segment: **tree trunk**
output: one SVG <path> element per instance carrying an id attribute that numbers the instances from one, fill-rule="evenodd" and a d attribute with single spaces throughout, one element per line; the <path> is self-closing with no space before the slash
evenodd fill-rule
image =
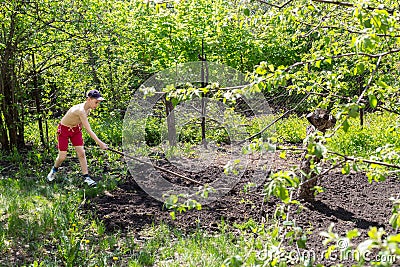
<path id="1" fill-rule="evenodd" d="M 167 120 L 168 134 L 169 145 L 172 146 L 176 146 L 177 141 L 176 138 L 176 127 L 174 113 L 174 108 L 172 102 L 165 99 L 164 98 L 165 103 Z"/>
<path id="2" fill-rule="evenodd" d="M 302 179 L 302 184 L 300 187 L 298 196 L 299 198 L 304 200 L 310 202 L 315 200 L 315 197 L 313 188 L 318 185 L 318 179 L 315 178 L 315 174 L 311 173 L 311 167 L 310 169 L 311 163 L 313 160 L 315 164 L 315 162 L 319 160 L 314 157 L 316 156 L 311 156 L 307 157 L 307 151 L 305 151 L 302 156 L 301 164 L 300 169 L 303 173 L 301 175 Z M 310 176 L 308 177 L 303 174 L 304 173 L 308 175 Z"/>
<path id="3" fill-rule="evenodd" d="M 203 96 L 201 99 L 201 128 L 202 144 L 203 144 L 205 148 L 207 148 L 206 133 L 206 100 Z"/>
<path id="4" fill-rule="evenodd" d="M 206 100 L 203 92 L 201 95 L 201 126 L 202 144 L 203 144 L 205 148 L 207 148 L 206 131 Z M 208 66 L 206 58 L 204 54 L 204 40 L 202 40 L 202 54 L 201 58 L 202 62 L 201 73 L 201 87 L 204 88 L 208 85 Z"/>
<path id="5" fill-rule="evenodd" d="M 315 155 L 308 155 L 308 151 L 305 151 L 302 156 L 302 159 L 300 164 L 301 176 L 302 184 L 299 189 L 298 197 L 306 201 L 314 201 L 315 197 L 314 187 L 318 185 L 318 180 L 315 175 L 315 173 L 311 169 L 311 162 L 315 165 L 319 163 L 322 158 L 320 158 Z M 315 111 L 307 115 L 307 120 L 312 124 L 307 127 L 307 137 L 313 133 L 318 130 L 324 133 L 327 130 L 333 127 L 336 123 L 336 119 L 326 110 L 318 108 Z M 308 147 L 308 144 L 305 146 Z"/>
<path id="6" fill-rule="evenodd" d="M 43 115 L 41 110 L 40 97 L 40 92 L 38 86 L 38 80 L 37 75 L 35 61 L 35 57 L 32 53 L 33 82 L 34 89 L 33 93 L 35 101 L 36 108 L 36 112 L 38 117 L 38 125 L 40 137 L 41 142 L 44 147 L 47 147 L 47 143 L 45 141 L 43 127 Z"/>
<path id="7" fill-rule="evenodd" d="M 1 96 L 0 133 L 1 148 L 8 151 L 15 147 L 23 147 L 24 145 L 23 126 L 20 111 L 22 103 L 19 100 L 19 94 L 17 94 L 17 78 L 15 72 L 16 65 L 17 41 L 16 34 L 19 10 L 21 7 L 20 3 L 14 7 L 16 8 L 11 14 L 9 27 L 7 32 L 3 31 L 4 35 L 3 44 L 5 45 L 4 49 L 0 50 L 2 52 L 0 56 L 0 92 Z"/>

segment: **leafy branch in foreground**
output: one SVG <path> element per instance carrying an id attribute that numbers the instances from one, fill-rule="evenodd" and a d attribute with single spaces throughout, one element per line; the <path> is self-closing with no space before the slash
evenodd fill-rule
<path id="1" fill-rule="evenodd" d="M 172 210 L 170 213 L 171 218 L 174 220 L 176 219 L 176 212 L 182 213 L 193 209 L 200 210 L 202 209 L 202 205 L 200 203 L 193 199 L 189 198 L 187 198 L 187 196 L 181 194 L 179 195 L 172 195 L 168 196 L 168 197 L 164 203 L 164 205 L 167 209 Z M 180 203 L 179 198 L 182 198 L 186 200 Z"/>
<path id="2" fill-rule="evenodd" d="M 400 255 L 400 251 L 397 244 L 400 242 L 400 234 L 392 235 L 388 235 L 384 229 L 375 227 L 371 227 L 368 232 L 368 238 L 357 245 L 351 243 L 353 239 L 360 236 L 360 232 L 356 229 L 348 231 L 345 236 L 341 236 L 333 231 L 334 225 L 333 223 L 327 231 L 321 232 L 320 235 L 325 238 L 324 245 L 329 245 L 325 257 L 328 258 L 335 253 L 335 256 L 342 260 L 353 260 L 357 262 L 362 266 L 367 263 L 378 266 L 392 266 Z"/>

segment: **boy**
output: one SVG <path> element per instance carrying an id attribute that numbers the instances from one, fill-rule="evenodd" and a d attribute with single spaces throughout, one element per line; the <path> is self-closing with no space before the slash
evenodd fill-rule
<path id="1" fill-rule="evenodd" d="M 108 146 L 100 140 L 92 130 L 88 121 L 88 115 L 91 110 L 97 108 L 100 103 L 104 99 L 98 90 L 92 90 L 87 93 L 87 98 L 85 102 L 72 106 L 61 120 L 57 130 L 58 148 L 59 152 L 54 165 L 46 178 L 50 182 L 54 180 L 59 167 L 66 158 L 69 139 L 75 148 L 79 161 L 84 181 L 88 186 L 95 186 L 96 182 L 92 180 L 88 173 L 88 167 L 83 144 L 84 144 L 82 136 L 82 125 L 88 133 L 96 142 L 101 148 L 106 150 Z"/>

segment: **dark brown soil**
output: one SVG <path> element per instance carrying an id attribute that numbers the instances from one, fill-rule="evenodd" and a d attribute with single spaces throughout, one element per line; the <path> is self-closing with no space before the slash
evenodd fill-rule
<path id="1" fill-rule="evenodd" d="M 261 222 L 272 218 L 279 202 L 272 197 L 268 202 L 263 195 L 263 186 L 261 185 L 250 192 L 244 190 L 245 186 L 251 179 L 251 173 L 249 170 L 231 191 L 220 199 L 205 206 L 200 210 L 189 211 L 177 215 L 176 219 L 172 220 L 168 210 L 164 208 L 162 203 L 147 195 L 136 183 L 132 177 L 128 177 L 119 185 L 117 189 L 104 195 L 92 199 L 89 208 L 97 213 L 98 217 L 103 220 L 108 230 L 133 231 L 139 233 L 143 227 L 153 224 L 167 223 L 184 231 L 188 231 L 200 227 L 209 231 L 217 231 L 222 219 L 229 224 L 236 222 L 245 222 L 251 219 Z M 352 173 L 348 175 L 344 175 L 339 172 L 334 172 L 322 178 L 319 184 L 326 190 L 317 196 L 315 201 L 311 203 L 302 202 L 303 207 L 300 213 L 296 212 L 296 208 L 290 213 L 291 219 L 295 221 L 296 225 L 313 232 L 307 236 L 306 249 L 321 253 L 328 248 L 321 243 L 325 239 L 318 234 L 322 231 L 327 231 L 330 225 L 334 224 L 333 231 L 343 236 L 346 232 L 355 228 L 359 229 L 361 236 L 353 241 L 357 244 L 366 239 L 370 227 L 383 227 L 389 235 L 395 232 L 388 223 L 391 215 L 392 203 L 388 198 L 397 196 L 400 192 L 400 182 L 392 177 L 383 182 L 369 184 L 365 173 Z M 287 168 L 298 163 L 294 160 L 284 160 L 276 156 L 273 165 L 273 171 Z M 210 168 L 207 172 L 203 173 L 204 179 L 208 181 L 219 174 L 215 170 Z M 323 260 L 323 264 L 330 265 L 327 261 Z"/>

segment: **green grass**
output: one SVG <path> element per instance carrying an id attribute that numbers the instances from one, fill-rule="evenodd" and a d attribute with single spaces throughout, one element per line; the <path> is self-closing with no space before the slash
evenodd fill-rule
<path id="1" fill-rule="evenodd" d="M 3 256 L 0 260 L 0 265 L 37 266 L 187 266 L 220 266 L 232 255 L 246 256 L 249 250 L 255 253 L 257 249 L 252 244 L 266 242 L 259 239 L 271 238 L 266 232 L 262 233 L 257 240 L 240 228 L 243 233 L 239 237 L 223 229 L 218 233 L 212 234 L 199 230 L 189 233 L 184 233 L 163 225 L 153 226 L 143 230 L 139 235 L 147 237 L 145 242 L 135 241 L 133 233 L 123 235 L 107 232 L 102 222 L 97 220 L 95 216 L 81 209 L 83 202 L 91 200 L 86 196 L 101 193 L 96 189 L 83 189 L 70 184 L 56 183 L 49 185 L 43 178 L 30 179 L 11 177 L 0 179 L 0 252 Z M 26 256 L 15 259 L 16 253 Z M 248 262 L 255 262 L 255 258 L 248 258 Z M 45 173 L 38 173 L 41 177 Z"/>
<path id="2" fill-rule="evenodd" d="M 160 266 L 202 266 L 206 267 L 221 266 L 257 266 L 257 264 L 266 264 L 273 261 L 278 254 L 267 257 L 268 250 L 276 248 L 279 243 L 278 232 L 275 224 L 272 223 L 268 226 L 249 220 L 249 222 L 230 226 L 221 221 L 218 232 L 210 233 L 199 229 L 190 233 L 184 233 L 164 225 L 154 226 L 143 231 L 141 235 L 147 237 L 147 241 L 143 243 L 136 256 L 129 260 L 129 266 L 147 266 L 151 265 Z"/>
<path id="3" fill-rule="evenodd" d="M 61 264 L 67 266 L 77 266 L 85 264 L 97 264 L 99 250 L 95 244 L 102 239 L 105 231 L 102 223 L 82 210 L 81 206 L 85 201 L 89 201 L 88 196 L 96 195 L 109 186 L 107 179 L 96 189 L 87 189 L 78 187 L 73 183 L 65 182 L 49 184 L 43 178 L 45 173 L 37 171 L 37 176 L 28 178 L 9 177 L 0 179 L 0 253 L 5 256 L 0 259 L 0 265 L 6 265 L 14 259 L 16 253 L 26 256 L 17 260 L 16 265 L 29 265 L 35 262 L 43 263 L 47 266 L 57 266 Z"/>
<path id="4" fill-rule="evenodd" d="M 308 123 L 305 117 L 299 117 L 295 115 L 291 115 L 287 117 L 279 120 L 264 132 L 261 136 L 264 140 L 270 140 L 274 142 L 283 143 L 294 143 L 292 144 L 302 143 L 306 135 L 306 128 Z M 260 132 L 265 127 L 273 122 L 273 120 L 278 118 L 281 116 L 278 114 L 276 115 L 271 115 L 258 117 L 251 121 L 248 131 L 250 135 Z"/>
<path id="5" fill-rule="evenodd" d="M 400 147 L 400 136 L 396 127 L 398 119 L 398 115 L 386 112 L 384 113 L 367 113 L 364 118 L 364 125 L 360 127 L 360 122 L 359 118 L 349 119 L 350 127 L 346 133 L 341 127 L 326 145 L 331 150 L 348 155 L 353 155 L 366 158 L 376 154 L 376 150 L 380 147 L 390 144 L 398 148 Z"/>
<path id="6" fill-rule="evenodd" d="M 364 118 L 364 125 L 360 127 L 360 122 L 359 118 L 352 118 L 348 119 L 350 126 L 346 133 L 341 126 L 327 141 L 327 149 L 347 155 L 351 155 L 368 158 L 372 155 L 375 155 L 378 148 L 389 144 L 400 149 L 400 137 L 398 129 L 398 115 L 391 113 L 383 112 L 385 113 L 367 113 Z M 290 143 L 301 144 L 306 136 L 306 128 L 309 124 L 305 117 L 298 117 L 295 115 L 291 115 L 280 120 L 262 134 L 264 140 L 270 139 L 279 143 Z M 255 134 L 261 130 L 275 119 L 279 117 L 278 115 L 271 116 L 259 117 L 252 121 L 248 130 L 250 134 Z M 328 132 L 329 135 L 332 131 Z"/>

